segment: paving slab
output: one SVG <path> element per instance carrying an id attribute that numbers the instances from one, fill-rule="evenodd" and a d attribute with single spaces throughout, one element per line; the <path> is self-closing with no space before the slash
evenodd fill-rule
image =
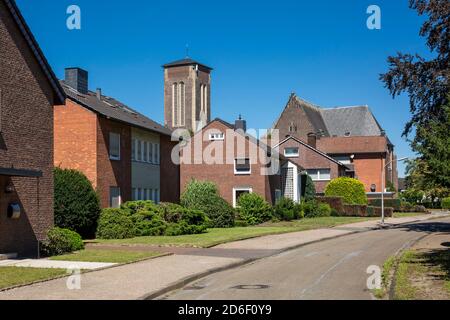
<path id="1" fill-rule="evenodd" d="M 53 280 L 28 286 L 0 292 L 0 300 L 97 300 L 140 299 L 147 295 L 172 285 L 182 279 L 211 270 L 232 265 L 242 261 L 242 259 L 215 257 L 190 256 L 186 255 L 179 256 L 173 255 L 144 261 L 88 273 L 81 275 L 81 290 L 69 290 L 67 286 L 67 277 Z"/>
<path id="2" fill-rule="evenodd" d="M 72 269 L 94 270 L 113 266 L 118 264 L 114 263 L 106 263 L 90 262 L 68 261 L 63 261 L 43 259 L 28 259 L 18 260 L 13 259 L 9 260 L 0 261 L 0 266 L 7 267 L 5 266 L 14 267 L 42 268 Z"/>

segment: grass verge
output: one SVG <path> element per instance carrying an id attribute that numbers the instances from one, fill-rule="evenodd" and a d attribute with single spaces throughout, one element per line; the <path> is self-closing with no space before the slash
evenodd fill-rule
<path id="1" fill-rule="evenodd" d="M 66 274 L 66 269 L 58 269 L 36 268 L 14 267 L 0 267 L 0 289 L 8 288 L 19 285 L 24 285 L 39 281 L 52 279 Z"/>
<path id="2" fill-rule="evenodd" d="M 111 240 L 96 240 L 97 243 L 110 244 L 140 244 L 162 246 L 208 247 L 228 242 L 268 235 L 287 233 L 322 228 L 327 228 L 345 224 L 365 221 L 375 219 L 364 217 L 317 217 L 319 218 L 304 219 L 286 222 L 269 222 L 262 225 L 249 227 L 240 227 L 220 229 L 213 228 L 202 234 L 175 236 L 161 236 L 139 237 L 129 239 Z"/>
<path id="3" fill-rule="evenodd" d="M 414 212 L 394 212 L 394 218 L 411 217 L 426 215 L 426 213 Z"/>
<path id="4" fill-rule="evenodd" d="M 375 289 L 374 291 L 374 295 L 379 299 L 381 299 L 386 298 L 391 283 L 393 268 L 396 261 L 395 257 L 393 256 L 387 259 L 383 265 L 382 274 L 382 288 L 380 289 Z"/>
<path id="5" fill-rule="evenodd" d="M 136 251 L 114 250 L 92 249 L 87 249 L 69 254 L 58 256 L 51 257 L 50 260 L 69 261 L 92 262 L 117 263 L 129 263 L 153 257 L 160 256 L 161 253 L 154 252 Z"/>

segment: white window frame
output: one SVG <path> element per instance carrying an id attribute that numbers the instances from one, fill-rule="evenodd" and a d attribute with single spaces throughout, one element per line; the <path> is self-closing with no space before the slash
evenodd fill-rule
<path id="1" fill-rule="evenodd" d="M 234 163 L 234 174 L 237 175 L 251 175 L 251 162 L 250 158 L 235 158 Z M 248 159 L 249 161 L 249 171 L 244 172 L 240 171 L 237 171 L 236 166 L 238 160 L 246 160 Z"/>
<path id="2" fill-rule="evenodd" d="M 284 156 L 287 158 L 295 158 L 299 157 L 299 148 L 297 147 L 286 147 L 284 150 Z M 287 150 L 289 149 L 297 149 L 297 152 L 294 154 L 287 154 L 286 151 Z"/>
<path id="3" fill-rule="evenodd" d="M 327 168 L 324 168 L 320 169 L 308 169 L 305 171 L 313 171 L 313 170 L 317 172 L 317 179 L 315 179 L 311 177 L 313 181 L 330 181 L 331 179 L 331 170 Z M 328 170 L 329 172 L 329 178 L 325 179 L 321 178 L 320 170 Z M 309 176 L 309 173 L 308 174 Z"/>
<path id="4" fill-rule="evenodd" d="M 210 141 L 223 141 L 225 138 L 225 136 L 223 132 L 220 132 L 216 133 L 210 133 L 209 138 Z"/>
<path id="5" fill-rule="evenodd" d="M 109 149 L 108 147 L 109 156 L 110 160 L 115 160 L 120 161 L 121 157 L 120 158 L 121 152 L 121 137 L 120 133 L 113 132 L 109 132 Z M 111 152 L 111 144 L 112 136 L 117 136 L 119 141 L 118 142 L 118 156 L 112 155 Z"/>
<path id="6" fill-rule="evenodd" d="M 237 206 L 236 191 L 248 191 L 249 193 L 253 193 L 253 188 L 251 187 L 233 187 L 233 195 L 232 193 L 233 201 L 233 207 L 236 208 Z"/>

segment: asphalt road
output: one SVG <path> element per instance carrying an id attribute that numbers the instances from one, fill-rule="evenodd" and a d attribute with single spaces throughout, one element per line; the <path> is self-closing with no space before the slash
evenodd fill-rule
<path id="1" fill-rule="evenodd" d="M 400 228 L 372 231 L 346 236 L 309 245 L 260 260 L 241 267 L 211 275 L 189 285 L 182 289 L 162 297 L 161 299 L 195 300 L 222 299 L 226 300 L 269 299 L 373 299 L 371 291 L 367 289 L 368 267 L 374 265 L 382 267 L 385 260 L 399 250 L 410 245 L 423 236 L 436 232 L 449 232 L 450 241 L 450 218 L 412 224 Z"/>

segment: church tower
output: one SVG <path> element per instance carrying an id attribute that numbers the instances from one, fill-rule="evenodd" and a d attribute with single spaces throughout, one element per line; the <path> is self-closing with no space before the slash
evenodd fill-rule
<path id="1" fill-rule="evenodd" d="M 167 127 L 173 130 L 178 129 L 186 129 L 194 133 L 210 122 L 211 108 L 210 102 L 211 92 L 210 85 L 212 68 L 188 58 L 163 65 L 164 71 L 164 122 Z"/>

